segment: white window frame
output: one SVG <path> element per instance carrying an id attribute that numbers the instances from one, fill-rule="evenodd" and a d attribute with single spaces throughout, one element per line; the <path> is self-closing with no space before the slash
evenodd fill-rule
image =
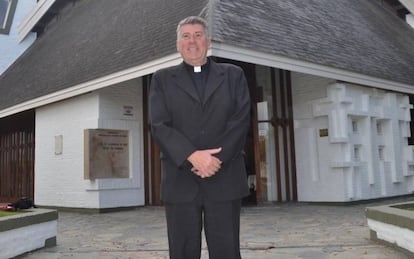
<path id="1" fill-rule="evenodd" d="M 0 25 L 0 34 L 9 34 L 11 26 L 15 12 L 17 4 L 17 0 L 0 0 L 3 1 L 9 2 L 8 5 L 3 22 Z"/>

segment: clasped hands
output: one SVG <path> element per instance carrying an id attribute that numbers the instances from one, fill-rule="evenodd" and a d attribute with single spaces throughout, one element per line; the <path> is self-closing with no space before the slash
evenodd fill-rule
<path id="1" fill-rule="evenodd" d="M 213 155 L 221 153 L 222 147 L 219 148 L 202 150 L 198 150 L 192 153 L 187 159 L 193 166 L 191 170 L 192 172 L 202 178 L 210 177 L 214 175 L 219 171 L 221 167 L 222 161 Z"/>

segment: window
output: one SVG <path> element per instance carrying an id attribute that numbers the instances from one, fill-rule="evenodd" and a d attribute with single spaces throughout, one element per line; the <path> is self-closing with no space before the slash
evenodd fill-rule
<path id="1" fill-rule="evenodd" d="M 0 34 L 8 34 L 10 30 L 17 3 L 17 0 L 0 0 Z"/>

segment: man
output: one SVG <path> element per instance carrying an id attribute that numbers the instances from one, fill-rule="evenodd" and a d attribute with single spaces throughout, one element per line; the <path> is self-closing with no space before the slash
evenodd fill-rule
<path id="1" fill-rule="evenodd" d="M 247 84 L 243 71 L 239 67 L 228 64 L 219 64 L 207 58 L 207 51 L 211 43 L 206 22 L 203 18 L 191 16 L 178 23 L 176 48 L 184 60 L 180 65 L 160 70 L 153 74 L 150 91 L 150 116 L 153 136 L 160 146 L 163 166 L 161 189 L 161 197 L 165 204 L 170 254 L 170 259 L 199 259 L 201 252 L 201 232 L 204 225 L 209 255 L 210 259 L 240 259 L 239 233 L 241 198 L 249 194 L 242 151 L 249 126 L 250 102 Z"/>

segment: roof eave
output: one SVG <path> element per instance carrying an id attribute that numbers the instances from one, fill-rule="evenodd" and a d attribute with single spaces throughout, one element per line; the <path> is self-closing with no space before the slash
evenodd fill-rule
<path id="1" fill-rule="evenodd" d="M 153 73 L 159 69 L 178 64 L 183 61 L 182 60 L 181 56 L 177 53 L 152 61 L 142 64 L 138 66 L 120 71 L 76 85 L 69 87 L 65 89 L 24 102 L 7 108 L 0 111 L 0 118 L 4 117 L 24 111 L 37 108 L 46 105 L 84 94 L 93 91 L 113 85 L 136 78 L 138 78 Z"/>
<path id="2" fill-rule="evenodd" d="M 304 61 L 267 53 L 260 52 L 245 48 L 244 48 L 216 42 L 212 43 L 211 54 L 215 56 L 252 63 L 297 72 L 319 76 L 352 83 L 378 88 L 411 94 L 414 94 L 414 85 L 383 79 L 375 77 L 354 72 Z"/>

